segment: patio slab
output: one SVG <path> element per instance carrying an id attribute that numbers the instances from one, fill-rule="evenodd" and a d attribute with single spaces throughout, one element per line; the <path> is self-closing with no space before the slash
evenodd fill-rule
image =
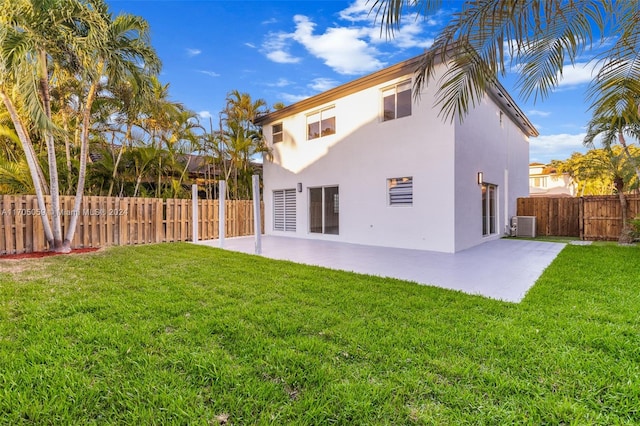
<path id="1" fill-rule="evenodd" d="M 510 302 L 520 302 L 544 270 L 564 247 L 565 243 L 557 243 L 507 239 L 494 240 L 454 254 L 427 251 L 370 246 L 328 241 L 272 236 L 262 236 L 262 256 L 273 259 L 288 260 L 293 262 L 404 280 L 450 289 Z M 253 237 L 225 238 L 224 249 L 251 254 L 255 253 Z M 219 240 L 208 240 L 196 244 L 219 247 Z"/>

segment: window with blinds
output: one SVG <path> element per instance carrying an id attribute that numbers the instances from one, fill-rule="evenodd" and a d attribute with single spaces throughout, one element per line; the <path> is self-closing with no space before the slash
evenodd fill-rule
<path id="1" fill-rule="evenodd" d="M 400 177 L 398 178 L 393 178 L 387 179 L 388 189 L 388 200 L 390 206 L 412 206 L 413 200 L 413 177 Z"/>
<path id="2" fill-rule="evenodd" d="M 273 191 L 273 219 L 274 230 L 279 231 L 296 231 L 296 189 L 286 189 Z"/>

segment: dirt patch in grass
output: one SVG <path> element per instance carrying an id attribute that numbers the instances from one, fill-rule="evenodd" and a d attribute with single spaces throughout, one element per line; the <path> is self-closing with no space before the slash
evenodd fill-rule
<path id="1" fill-rule="evenodd" d="M 100 248 L 82 248 L 80 249 L 75 249 L 68 253 L 61 253 L 48 251 L 46 252 L 39 252 L 25 253 L 6 255 L 0 255 L 0 261 L 9 260 L 18 260 L 40 258 L 62 255 L 68 255 L 88 253 L 97 251 Z"/>
<path id="2" fill-rule="evenodd" d="M 83 254 L 95 252 L 101 249 L 97 248 L 83 248 L 81 249 L 75 249 L 69 253 L 43 252 L 24 253 L 8 255 L 0 255 L 0 272 L 8 273 L 14 275 L 21 274 L 27 272 L 45 269 L 44 264 L 35 262 L 35 260 L 45 258 L 56 256 L 65 255 Z"/>

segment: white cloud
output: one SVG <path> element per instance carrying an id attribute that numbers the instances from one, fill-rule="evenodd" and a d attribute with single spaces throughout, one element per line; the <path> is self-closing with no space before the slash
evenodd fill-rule
<path id="1" fill-rule="evenodd" d="M 267 83 L 267 86 L 272 87 L 285 87 L 291 84 L 292 83 L 288 80 L 284 78 L 280 78 L 277 82 L 273 83 Z"/>
<path id="2" fill-rule="evenodd" d="M 341 19 L 347 20 L 352 22 L 371 21 L 375 15 L 375 11 L 373 15 L 369 13 L 371 6 L 369 3 L 369 0 L 357 0 L 347 8 L 341 11 L 339 15 Z"/>
<path id="3" fill-rule="evenodd" d="M 285 51 L 281 50 L 276 50 L 267 54 L 267 57 L 271 60 L 278 63 L 296 63 L 300 62 L 301 58 L 295 57 Z"/>
<path id="4" fill-rule="evenodd" d="M 316 78 L 307 86 L 314 90 L 319 92 L 323 92 L 335 87 L 339 83 L 329 78 Z"/>
<path id="5" fill-rule="evenodd" d="M 203 74 L 207 75 L 211 77 L 218 77 L 221 75 L 213 71 L 201 70 L 199 70 L 197 71 Z"/>
<path id="6" fill-rule="evenodd" d="M 403 25 L 394 30 L 392 37 L 388 37 L 385 31 L 381 31 L 379 25 L 372 25 L 370 29 L 370 38 L 372 42 L 379 43 L 389 43 L 401 49 L 405 49 L 417 47 L 425 49 L 429 48 L 433 44 L 434 39 L 430 37 L 422 37 L 425 30 L 424 25 L 431 21 L 425 21 L 419 16 L 415 14 L 405 16 Z"/>
<path id="7" fill-rule="evenodd" d="M 275 18 L 272 18 L 265 20 L 260 23 L 264 25 L 265 25 L 277 23 L 279 21 Z"/>
<path id="8" fill-rule="evenodd" d="M 582 143 L 587 133 L 581 133 L 577 134 L 564 134 L 542 135 L 536 138 L 530 139 L 530 161 L 536 161 L 546 163 L 553 159 L 563 160 L 569 158 L 573 152 L 585 152 L 586 149 Z"/>
<path id="9" fill-rule="evenodd" d="M 527 113 L 528 116 L 533 116 L 548 117 L 551 113 L 546 111 L 542 111 L 533 109 L 534 110 L 529 110 Z"/>
<path id="10" fill-rule="evenodd" d="M 426 19 L 414 13 L 405 15 L 399 28 L 394 31 L 393 37 L 388 38 L 376 20 L 375 12 L 370 14 L 371 0 L 356 0 L 339 13 L 340 20 L 350 22 L 347 26 L 336 24 L 318 32 L 317 25 L 308 16 L 296 15 L 293 19 L 295 26 L 294 32 L 269 33 L 263 46 L 266 57 L 275 62 L 284 63 L 298 63 L 302 59 L 291 54 L 290 50 L 296 42 L 305 48 L 308 53 L 321 60 L 337 73 L 349 75 L 362 74 L 378 70 L 387 64 L 384 60 L 385 54 L 378 49 L 384 47 L 394 47 L 395 51 L 418 47 L 426 49 L 433 45 L 433 39 L 424 35 L 426 27 L 437 24 L 437 15 Z"/>
<path id="11" fill-rule="evenodd" d="M 186 52 L 189 57 L 193 57 L 201 54 L 203 52 L 199 49 L 188 48 L 187 47 Z"/>
<path id="12" fill-rule="evenodd" d="M 208 111 L 205 110 L 203 111 L 198 112 L 198 115 L 200 118 L 207 119 L 212 117 L 211 113 Z"/>
<path id="13" fill-rule="evenodd" d="M 247 42 L 243 44 L 246 46 L 252 48 L 257 48 L 255 47 L 257 46 L 252 43 Z"/>
<path id="14" fill-rule="evenodd" d="M 301 58 L 293 56 L 289 53 L 289 46 L 292 35 L 290 34 L 279 32 L 281 33 L 270 33 L 267 35 L 267 39 L 262 46 L 266 53 L 267 58 L 277 63 L 297 63 L 301 61 Z"/>
<path id="15" fill-rule="evenodd" d="M 279 95 L 281 99 L 287 103 L 294 103 L 308 98 L 311 96 L 305 95 L 300 95 L 285 93 L 280 93 Z"/>
<path id="16" fill-rule="evenodd" d="M 567 63 L 564 67 L 563 73 L 559 77 L 559 87 L 564 88 L 578 85 L 591 82 L 598 72 L 601 66 L 602 65 L 598 64 L 587 62 L 578 62 L 573 66 Z"/>
<path id="17" fill-rule="evenodd" d="M 297 28 L 291 37 L 301 44 L 313 55 L 318 58 L 323 59 L 325 64 L 341 74 L 359 74 L 372 71 L 380 68 L 386 64 L 375 58 L 380 53 L 374 48 L 361 39 L 368 31 L 367 29 L 357 28 L 334 27 L 328 28 L 324 34 L 318 35 L 314 34 L 316 24 L 310 21 L 308 17 L 301 15 L 297 15 L 293 18 Z"/>

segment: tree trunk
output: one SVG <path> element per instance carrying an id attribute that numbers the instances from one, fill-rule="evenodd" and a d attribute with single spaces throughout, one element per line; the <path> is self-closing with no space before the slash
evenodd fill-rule
<path id="1" fill-rule="evenodd" d="M 37 200 L 46 240 L 50 248 L 53 247 L 53 235 L 48 216 L 44 198 L 43 187 L 38 171 L 37 160 L 33 146 L 28 134 L 25 130 L 13 104 L 6 94 L 3 87 L 0 87 L 0 97 L 8 111 L 19 139 L 22 145 L 33 182 Z"/>
<path id="2" fill-rule="evenodd" d="M 69 226 L 66 233 L 63 245 L 63 250 L 67 252 L 71 251 L 71 242 L 75 234 L 79 213 L 84 191 L 84 187 L 86 176 L 86 172 L 90 126 L 91 111 L 97 90 L 97 84 L 95 81 L 90 87 L 82 116 L 83 118 L 82 126 L 81 143 L 80 160 L 78 176 L 78 180 L 74 204 L 70 219 Z"/>
<path id="3" fill-rule="evenodd" d="M 619 244 L 631 244 L 633 241 L 633 236 L 630 228 L 627 222 L 627 202 L 626 197 L 624 193 L 624 181 L 622 177 L 616 176 L 614 179 L 614 185 L 618 194 L 620 202 L 622 219 L 622 226 L 621 233 L 618 240 Z"/>
<path id="4" fill-rule="evenodd" d="M 51 195 L 52 213 L 53 246 L 50 249 L 57 252 L 64 252 L 62 234 L 60 204 L 59 182 L 58 177 L 57 162 L 54 139 L 51 130 L 45 130 L 45 141 L 47 149 L 47 156 L 49 168 L 50 190 Z M 39 87 L 42 98 L 44 111 L 49 120 L 51 120 L 51 108 L 49 87 L 49 83 L 46 52 L 42 51 L 39 52 L 40 60 L 40 66 Z"/>
<path id="5" fill-rule="evenodd" d="M 118 174 L 118 167 L 122 157 L 123 151 L 130 141 L 131 137 L 132 125 L 129 123 L 127 123 L 127 128 L 125 136 L 125 142 L 120 149 L 115 163 L 109 190 L 108 195 L 110 198 L 114 186 L 115 180 Z"/>
<path id="6" fill-rule="evenodd" d="M 115 183 L 115 180 L 117 176 L 117 169 L 121 160 L 122 154 L 124 149 L 124 147 L 125 146 L 121 147 L 118 153 L 118 155 L 115 162 L 109 189 L 107 197 L 111 197 L 113 188 Z"/>
<path id="7" fill-rule="evenodd" d="M 70 148 L 70 143 L 68 133 L 68 118 L 66 114 L 62 112 L 63 125 L 64 131 L 65 157 L 66 161 L 68 185 L 67 186 L 67 194 L 71 194 L 72 188 L 72 168 Z"/>
<path id="8" fill-rule="evenodd" d="M 640 182 L 640 169 L 635 159 L 631 154 L 627 145 L 622 131 L 621 130 L 618 134 L 618 138 L 620 143 L 622 146 L 626 156 L 629 161 L 633 167 L 637 176 Z"/>

